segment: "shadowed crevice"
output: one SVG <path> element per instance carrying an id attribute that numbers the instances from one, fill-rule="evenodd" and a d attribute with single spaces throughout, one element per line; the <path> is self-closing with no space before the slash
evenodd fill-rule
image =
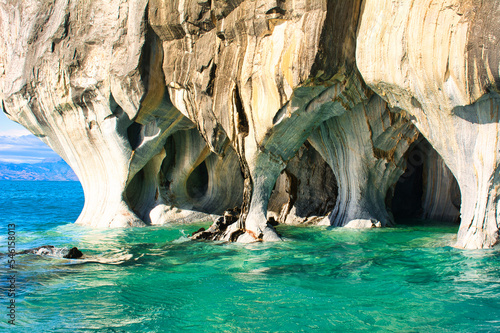
<path id="1" fill-rule="evenodd" d="M 127 135 L 129 143 L 132 149 L 133 150 L 137 149 L 140 146 L 144 139 L 144 125 L 134 122 L 127 129 Z"/>
<path id="2" fill-rule="evenodd" d="M 390 208 L 396 220 L 416 218 L 421 219 L 427 219 L 445 222 L 459 222 L 461 196 L 457 181 L 440 156 L 426 139 L 421 137 L 408 151 L 406 155 L 407 167 L 404 174 L 400 177 L 395 187 Z"/>
<path id="3" fill-rule="evenodd" d="M 195 199 L 199 199 L 203 197 L 206 193 L 208 189 L 209 176 L 207 166 L 204 160 L 199 166 L 195 168 L 188 178 L 186 182 L 186 186 L 188 194 L 191 198 Z"/>
<path id="4" fill-rule="evenodd" d="M 233 104 L 234 104 L 237 115 L 237 125 L 238 133 L 242 134 L 245 136 L 249 134 L 249 126 L 247 117 L 244 110 L 239 91 L 238 86 L 236 86 L 236 87 L 233 91 Z"/>

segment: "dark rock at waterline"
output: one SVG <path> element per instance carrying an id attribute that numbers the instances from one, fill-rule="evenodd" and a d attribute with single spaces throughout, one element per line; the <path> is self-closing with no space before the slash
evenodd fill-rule
<path id="1" fill-rule="evenodd" d="M 77 259 L 82 257 L 83 255 L 83 253 L 75 247 L 74 247 L 69 250 L 68 254 L 64 255 L 63 258 L 72 259 Z"/>
<path id="2" fill-rule="evenodd" d="M 205 228 L 201 227 L 203 228 L 201 228 L 192 234 L 192 236 L 190 236 L 191 239 L 196 240 L 210 240 L 211 238 L 212 233 L 211 232 L 207 232 Z"/>
<path id="3" fill-rule="evenodd" d="M 240 237 L 246 233 L 250 236 L 245 242 L 263 241 L 263 234 L 256 235 L 252 232 L 241 227 L 239 219 L 241 212 L 238 207 L 233 209 L 230 209 L 224 212 L 223 216 L 221 216 L 206 230 L 202 228 L 192 234 L 191 239 L 194 240 L 209 240 L 213 241 L 222 240 L 232 242 L 237 242 Z M 274 230 L 274 226 L 278 224 L 272 217 L 267 226 Z"/>
<path id="4" fill-rule="evenodd" d="M 197 230 L 197 231 L 193 233 L 193 235 L 197 233 L 200 233 L 206 230 L 205 228 L 201 227 L 201 228 Z"/>
<path id="5" fill-rule="evenodd" d="M 232 232 L 229 238 L 229 241 L 232 242 L 236 242 L 240 236 L 244 234 L 246 232 L 242 229 L 237 229 L 236 231 Z"/>
<path id="6" fill-rule="evenodd" d="M 71 248 L 66 254 L 66 249 L 61 249 L 51 245 L 46 245 L 35 248 L 21 251 L 16 254 L 33 254 L 40 255 L 59 256 L 64 253 L 63 258 L 70 259 L 77 259 L 82 257 L 83 253 L 76 247 Z"/>
<path id="7" fill-rule="evenodd" d="M 208 230 L 201 228 L 189 237 L 193 240 L 217 240 L 221 238 L 229 225 L 225 219 L 225 218 L 221 216 L 210 226 Z"/>
<path id="8" fill-rule="evenodd" d="M 270 225 L 274 227 L 278 225 L 279 225 L 279 224 L 274 217 L 269 217 L 268 221 L 266 222 Z"/>
<path id="9" fill-rule="evenodd" d="M 222 240 L 227 238 L 230 241 L 236 241 L 237 237 L 244 233 L 244 230 L 243 230 L 234 225 L 238 222 L 240 214 L 240 208 L 233 208 L 225 211 L 223 216 L 220 216 L 206 231 L 204 228 L 200 228 L 198 231 L 194 232 L 190 238 L 193 240 Z M 228 227 L 232 226 L 232 228 Z"/>
<path id="10" fill-rule="evenodd" d="M 239 218 L 239 216 L 241 212 L 239 208 L 238 207 L 234 207 L 236 208 L 230 209 L 224 212 L 224 222 L 227 226 L 231 224 L 236 222 Z"/>

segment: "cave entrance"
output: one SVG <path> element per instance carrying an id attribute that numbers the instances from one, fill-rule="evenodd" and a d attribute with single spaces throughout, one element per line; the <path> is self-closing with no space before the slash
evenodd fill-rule
<path id="1" fill-rule="evenodd" d="M 188 194 L 191 198 L 195 199 L 199 199 L 204 197 L 208 189 L 209 176 L 207 166 L 204 160 L 200 165 L 195 168 L 188 178 L 186 182 L 186 186 Z"/>
<path id="2" fill-rule="evenodd" d="M 406 156 L 407 168 L 394 187 L 392 199 L 388 208 L 392 212 L 397 224 L 414 224 L 438 222 L 460 223 L 460 211 L 461 195 L 457 181 L 439 154 L 425 138 L 421 137 L 408 151 Z"/>
<path id="3" fill-rule="evenodd" d="M 321 221 L 324 217 L 329 215 L 334 208 L 338 195 L 338 186 L 334 173 L 329 165 L 321 155 L 309 142 L 305 142 L 299 150 L 294 158 L 289 161 L 286 167 L 278 178 L 268 203 L 268 218 L 272 218 L 279 223 L 290 224 L 315 223 Z"/>
<path id="4" fill-rule="evenodd" d="M 173 135 L 168 137 L 164 146 L 166 155 L 162 162 L 160 170 L 160 182 L 161 194 L 169 203 L 181 208 L 187 208 L 191 209 L 198 204 L 200 200 L 204 198 L 208 192 L 210 176 L 208 167 L 206 162 L 207 154 L 204 141 L 196 130 L 179 131 Z"/>

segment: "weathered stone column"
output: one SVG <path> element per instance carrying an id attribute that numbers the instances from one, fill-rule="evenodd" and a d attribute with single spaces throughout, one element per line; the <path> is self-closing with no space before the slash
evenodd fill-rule
<path id="1" fill-rule="evenodd" d="M 487 5 L 463 0 L 433 1 L 429 0 L 395 1 L 367 0 L 364 4 L 364 9 L 358 34 L 357 64 L 367 84 L 393 106 L 399 107 L 411 114 L 413 122 L 442 157 L 457 180 L 461 193 L 461 223 L 456 246 L 466 248 L 487 248 L 497 243 L 500 217 L 498 208 L 499 166 L 500 159 L 499 132 L 499 55 L 496 41 L 500 36 L 500 3 L 490 1 Z"/>
<path id="2" fill-rule="evenodd" d="M 354 70 L 355 36 L 361 1 L 343 3 L 321 0 L 299 1 L 218 1 L 213 2 L 175 1 L 171 4 L 158 1 L 150 2 L 149 19 L 153 28 L 163 41 L 165 56 L 163 69 L 173 104 L 187 117 L 197 124 L 210 149 L 218 155 L 229 140 L 238 155 L 245 180 L 240 228 L 247 231 L 239 241 L 263 240 L 275 240 L 279 237 L 267 224 L 267 206 L 270 195 L 278 176 L 306 140 L 313 129 L 330 117 L 341 114 L 364 99 L 362 84 Z"/>
<path id="3" fill-rule="evenodd" d="M 309 140 L 331 166 L 337 180 L 339 191 L 336 205 L 329 217 L 322 224 L 337 226 L 358 227 L 371 227 L 377 225 L 385 226 L 394 224 L 392 216 L 387 212 L 385 200 L 389 189 L 395 184 L 404 171 L 405 162 L 404 155 L 410 144 L 419 137 L 416 129 L 404 116 L 404 112 L 400 110 L 390 110 L 385 102 L 375 94 L 368 102 L 360 104 L 350 111 L 340 116 L 331 118 L 321 125 L 311 136 Z"/>
<path id="4" fill-rule="evenodd" d="M 166 138 L 186 119 L 170 104 L 162 70 L 163 52 L 153 34 L 148 34 L 145 12 L 147 1 L 132 2 L 114 1 L 95 1 L 15 2 L 1 3 L 0 8 L 2 38 L 0 44 L 0 95 L 2 110 L 12 119 L 20 123 L 40 138 L 65 159 L 80 179 L 85 195 L 85 205 L 77 223 L 99 227 L 141 226 L 145 224 L 134 212 L 125 194 L 129 182 L 153 157 L 160 153 Z"/>

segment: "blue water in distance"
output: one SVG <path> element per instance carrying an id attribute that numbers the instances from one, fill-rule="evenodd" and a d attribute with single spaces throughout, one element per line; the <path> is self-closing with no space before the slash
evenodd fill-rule
<path id="1" fill-rule="evenodd" d="M 376 332 L 500 332 L 500 254 L 499 250 L 463 251 L 451 247 L 458 226 L 421 221 L 420 225 L 381 229 L 357 230 L 280 226 L 278 231 L 286 238 L 285 242 L 253 244 L 248 245 L 189 241 L 186 235 L 209 223 L 116 230 L 94 230 L 73 224 L 83 205 L 83 194 L 78 182 L 24 182 L 0 181 L 0 252 L 7 252 L 7 224 L 16 223 L 17 251 L 44 245 L 80 248 L 87 256 L 87 261 L 73 260 L 28 254 L 16 256 L 16 327 L 7 324 L 8 256 L 0 256 L 1 284 L 0 330 L 26 332 L 341 332 L 359 331 Z"/>

